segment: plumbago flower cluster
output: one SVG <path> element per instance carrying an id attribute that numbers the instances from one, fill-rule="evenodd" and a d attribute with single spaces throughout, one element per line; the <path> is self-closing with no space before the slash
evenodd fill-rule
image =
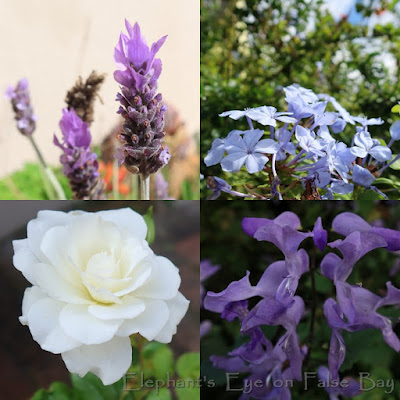
<path id="1" fill-rule="evenodd" d="M 391 148 L 394 142 L 400 140 L 400 121 L 395 122 L 390 129 L 391 140 L 387 145 L 370 135 L 369 127 L 373 125 L 381 125 L 385 122 L 380 118 L 369 119 L 359 116 L 353 116 L 332 97 L 326 94 L 316 94 L 311 90 L 294 84 L 284 89 L 288 106 L 288 112 L 278 112 L 275 107 L 267 106 L 222 112 L 221 117 L 229 117 L 235 120 L 245 117 L 250 129 L 245 131 L 235 130 L 231 131 L 226 138 L 215 139 L 204 161 L 207 167 L 220 163 L 223 171 L 235 173 L 245 168 L 250 175 L 264 170 L 269 175 L 270 194 L 250 192 L 257 197 L 267 199 L 276 197 L 282 199 L 298 182 L 302 183 L 305 190 L 304 198 L 333 199 L 335 194 L 340 195 L 352 193 L 359 187 L 372 190 L 387 198 L 373 183 L 392 163 L 399 159 L 400 155 L 393 157 Z M 336 139 L 335 135 L 343 131 L 348 124 L 354 126 L 355 132 L 348 144 Z M 213 192 L 209 199 L 215 199 L 221 191 L 219 185 L 207 184 Z M 268 128 L 267 130 L 254 128 L 253 121 Z M 328 111 L 328 103 L 337 111 Z M 317 190 L 322 189 L 322 198 Z M 285 191 L 281 183 L 288 187 Z"/>
<path id="2" fill-rule="evenodd" d="M 284 260 L 273 262 L 265 271 L 256 285 L 250 283 L 248 270 L 242 279 L 231 283 L 220 293 L 208 292 L 204 300 L 204 308 L 221 314 L 221 318 L 232 322 L 236 317 L 241 325 L 241 333 L 249 340 L 225 356 L 211 356 L 213 366 L 230 372 L 247 374 L 243 387 L 252 388 L 241 395 L 240 399 L 291 399 L 290 384 L 282 385 L 282 382 L 302 381 L 303 360 L 311 355 L 312 342 L 301 344 L 296 329 L 306 312 L 304 300 L 296 294 L 300 278 L 310 270 L 310 258 L 305 249 L 299 248 L 303 241 L 312 238 L 316 248 L 323 252 L 327 245 L 341 253 L 341 257 L 331 251 L 326 254 L 320 265 L 322 274 L 333 282 L 336 289 L 336 299 L 328 298 L 322 306 L 331 334 L 327 366 L 323 365 L 318 368 L 318 375 L 331 399 L 337 399 L 339 395 L 351 397 L 361 393 L 360 382 L 350 378 L 342 379 L 338 373 L 346 355 L 346 345 L 342 335 L 343 331 L 354 332 L 370 328 L 380 330 L 385 341 L 395 352 L 400 352 L 400 340 L 394 332 L 391 320 L 378 312 L 379 308 L 389 305 L 400 305 L 400 290 L 387 281 L 386 296 L 381 297 L 362 287 L 348 283 L 347 279 L 359 260 L 374 249 L 383 248 L 392 252 L 400 250 L 400 232 L 380 227 L 373 227 L 356 214 L 346 212 L 338 215 L 333 221 L 333 229 L 345 237 L 328 244 L 328 232 L 323 228 L 321 218 L 317 219 L 312 232 L 300 232 L 300 219 L 293 212 L 284 212 L 273 220 L 262 218 L 244 218 L 242 226 L 245 233 L 257 240 L 271 242 L 283 253 Z M 273 343 L 260 329 L 265 325 L 282 327 L 284 333 Z M 261 298 L 253 307 L 249 307 L 248 299 Z M 310 313 L 315 316 L 315 303 Z M 316 271 L 311 266 L 311 273 Z"/>

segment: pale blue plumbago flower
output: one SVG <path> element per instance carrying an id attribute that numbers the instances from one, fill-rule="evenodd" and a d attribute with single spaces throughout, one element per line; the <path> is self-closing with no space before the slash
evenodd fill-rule
<path id="1" fill-rule="evenodd" d="M 212 190 L 213 193 L 209 196 L 208 195 L 207 200 L 215 200 L 220 196 L 221 192 L 224 192 L 235 196 L 242 197 L 255 197 L 252 195 L 245 194 L 232 190 L 232 188 L 227 182 L 220 178 L 213 176 L 215 177 L 208 177 L 207 180 L 207 187 Z"/>
<path id="2" fill-rule="evenodd" d="M 396 141 L 400 140 L 400 121 L 396 121 L 391 125 L 390 130 L 391 139 L 388 145 L 388 147 L 392 147 L 390 146 Z"/>
<path id="3" fill-rule="evenodd" d="M 355 117 L 353 117 L 353 120 L 358 123 L 365 127 L 373 125 L 381 125 L 385 122 L 380 118 L 372 118 L 370 119 L 359 116 Z"/>
<path id="4" fill-rule="evenodd" d="M 299 96 L 308 104 L 312 104 L 313 103 L 318 102 L 319 99 L 317 95 L 310 89 L 308 89 L 304 88 L 297 84 L 293 84 L 289 86 L 284 88 L 284 90 L 286 97 L 286 101 L 289 102 Z"/>
<path id="5" fill-rule="evenodd" d="M 313 127 L 319 126 L 333 125 L 336 121 L 338 117 L 339 116 L 335 113 L 331 112 L 327 112 L 325 111 L 327 104 L 327 102 L 319 102 L 321 103 L 317 103 L 312 107 L 314 111 L 313 110 L 314 120 L 313 126 L 311 129 L 313 129 Z"/>
<path id="6" fill-rule="evenodd" d="M 276 131 L 276 138 L 279 144 L 279 150 L 276 157 L 276 161 L 280 161 L 285 159 L 286 157 L 286 153 L 291 155 L 295 155 L 296 153 L 296 146 L 292 143 L 290 141 L 292 136 L 291 132 L 283 128 L 280 129 Z"/>
<path id="7" fill-rule="evenodd" d="M 214 141 L 204 161 L 207 166 L 220 163 L 223 170 L 232 173 L 239 172 L 244 165 L 250 174 L 264 170 L 270 174 L 269 185 L 270 195 L 283 198 L 280 188 L 280 182 L 297 187 L 297 182 L 287 182 L 282 179 L 281 173 L 301 181 L 305 178 L 322 176 L 321 183 L 316 185 L 324 190 L 321 194 L 322 198 L 333 198 L 333 194 L 349 194 L 353 189 L 355 184 L 368 181 L 367 173 L 371 172 L 377 177 L 400 158 L 400 154 L 393 157 L 390 149 L 394 142 L 400 140 L 400 121 L 395 122 L 390 129 L 391 138 L 388 144 L 372 138 L 367 128 L 372 125 L 381 125 L 385 122 L 380 118 L 368 118 L 361 116 L 354 117 L 333 97 L 323 93 L 317 95 L 311 90 L 294 84 L 283 89 L 288 108 L 280 113 L 274 106 L 262 106 L 240 110 L 225 111 L 219 116 L 228 117 L 237 120 L 245 116 L 250 129 L 244 132 L 236 131 L 239 135 L 229 134 L 228 138 L 219 138 Z M 349 139 L 347 144 L 336 140 L 334 135 L 343 132 L 352 128 L 354 133 Z M 356 168 L 355 173 L 352 173 L 356 157 L 362 158 L 362 167 L 368 164 L 368 170 Z M 254 121 L 268 127 L 266 133 L 253 127 Z M 293 175 L 294 171 L 307 173 L 307 177 Z M 377 191 L 376 187 L 363 183 L 363 187 Z M 273 154 L 271 162 L 266 169 L 268 154 Z M 327 111 L 328 104 L 334 108 L 335 112 Z M 353 178 L 362 180 L 357 183 Z M 289 123 L 294 125 L 288 129 Z M 286 191 L 289 196 L 293 195 Z"/>
<path id="8" fill-rule="evenodd" d="M 257 130 L 244 131 L 243 138 L 239 135 L 232 135 L 225 143 L 226 147 L 225 147 L 228 154 L 221 162 L 222 170 L 230 172 L 237 172 L 245 165 L 248 172 L 253 173 L 261 171 L 269 160 L 265 153 L 270 154 L 275 154 L 279 149 L 279 144 L 270 139 L 266 139 L 260 140 L 264 133 L 262 130 L 256 129 Z"/>
<path id="9" fill-rule="evenodd" d="M 343 132 L 347 124 L 345 120 L 341 118 L 337 118 L 337 119 L 330 127 L 332 133 L 338 133 Z"/>
<path id="10" fill-rule="evenodd" d="M 213 141 L 211 149 L 209 150 L 207 155 L 204 159 L 206 166 L 210 166 L 218 164 L 223 158 L 225 154 L 225 141 L 233 135 L 240 134 L 241 134 L 246 131 L 242 131 L 234 130 L 235 131 L 231 131 L 228 135 L 227 138 L 221 139 L 218 138 Z"/>
<path id="11" fill-rule="evenodd" d="M 320 99 L 325 100 L 330 102 L 345 122 L 354 125 L 355 123 L 354 117 L 352 117 L 348 111 L 342 106 L 337 101 L 335 98 L 326 94 L 319 94 L 318 97 Z"/>
<path id="12" fill-rule="evenodd" d="M 300 122 L 301 119 L 310 117 L 313 113 L 313 108 L 299 95 L 298 94 L 295 98 L 286 99 L 288 103 L 288 108 L 289 112 L 291 112 L 293 117 L 297 119 Z"/>
<path id="13" fill-rule="evenodd" d="M 248 108 L 244 110 L 236 110 L 226 111 L 218 115 L 221 117 L 229 117 L 232 119 L 237 120 L 243 117 L 244 116 L 249 117 L 249 115 L 253 109 L 254 108 Z"/>
<path id="14" fill-rule="evenodd" d="M 354 183 L 362 186 L 366 188 L 366 189 L 370 189 L 376 192 L 386 199 L 388 199 L 388 197 L 376 187 L 371 184 L 376 180 L 375 176 L 371 174 L 372 173 L 365 168 L 364 168 L 356 164 L 353 169 L 353 173 L 352 178 Z"/>
<path id="15" fill-rule="evenodd" d="M 317 134 L 322 140 L 323 145 L 324 143 L 324 148 L 328 143 L 332 142 L 336 142 L 336 140 L 332 137 L 328 128 L 326 125 L 322 125 L 324 126 L 321 126 L 317 133 Z"/>
<path id="16" fill-rule="evenodd" d="M 266 125 L 274 127 L 277 125 L 277 120 L 285 123 L 296 123 L 298 119 L 288 116 L 294 114 L 290 112 L 277 112 L 277 109 L 275 107 L 267 106 L 262 106 L 249 110 L 247 116 L 253 120 L 258 122 L 263 125 Z"/>
<path id="17" fill-rule="evenodd" d="M 341 180 L 334 179 L 331 183 L 330 188 L 333 193 L 340 194 L 348 194 L 354 191 L 354 185 L 351 183 L 346 183 L 345 181 Z"/>
<path id="18" fill-rule="evenodd" d="M 391 150 L 387 147 L 377 144 L 373 140 L 370 135 L 367 131 L 361 131 L 355 135 L 354 142 L 356 146 L 351 147 L 351 153 L 357 157 L 364 158 L 368 155 L 380 162 L 390 160 L 392 155 Z"/>
<path id="19" fill-rule="evenodd" d="M 360 166 L 360 165 L 356 164 L 353 169 L 353 174 L 352 176 L 353 182 L 364 187 L 369 188 L 376 178 L 367 169 Z"/>
<path id="20" fill-rule="evenodd" d="M 296 126 L 296 137 L 299 143 L 299 146 L 308 153 L 312 153 L 313 155 L 317 155 L 321 157 L 325 156 L 325 154 L 322 150 L 322 145 L 319 140 L 315 138 L 315 133 L 301 126 Z"/>
<path id="21" fill-rule="evenodd" d="M 356 157 L 351 153 L 349 148 L 347 148 L 346 144 L 342 142 L 334 143 L 336 142 L 330 142 L 325 148 L 326 156 L 320 159 L 313 165 L 309 169 L 317 171 L 320 170 L 324 170 L 328 169 L 331 174 L 335 174 L 335 170 L 345 182 L 348 183 L 347 179 L 349 170 L 349 165 L 354 161 Z"/>

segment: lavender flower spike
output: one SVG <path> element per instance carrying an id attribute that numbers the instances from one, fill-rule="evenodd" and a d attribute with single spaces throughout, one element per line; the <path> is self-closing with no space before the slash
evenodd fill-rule
<path id="1" fill-rule="evenodd" d="M 9 86 L 5 93 L 6 97 L 11 100 L 13 110 L 15 114 L 15 118 L 17 122 L 17 128 L 23 135 L 28 136 L 32 135 L 36 127 L 36 117 L 33 113 L 33 109 L 31 105 L 29 90 L 29 84 L 27 79 L 23 77 L 17 84 L 15 88 Z"/>
<path id="2" fill-rule="evenodd" d="M 87 122 L 82 121 L 77 115 L 73 108 L 69 111 L 65 108 L 59 124 L 62 132 L 64 142 L 62 144 L 54 134 L 54 144 L 62 149 L 63 153 L 60 158 L 60 161 L 63 165 L 63 171 L 69 180 L 75 199 L 94 200 L 99 200 L 104 198 L 103 194 L 104 190 L 104 182 L 100 177 L 98 170 L 97 155 L 90 150 L 91 137 Z"/>
<path id="3" fill-rule="evenodd" d="M 120 68 L 114 72 L 114 78 L 121 86 L 121 93 L 117 93 L 117 100 L 121 104 L 118 111 L 125 120 L 123 127 L 123 132 L 118 135 L 125 149 L 116 156 L 119 160 L 130 172 L 139 174 L 145 179 L 165 165 L 169 159 L 166 155 L 166 151 L 162 140 L 165 134 L 163 130 L 164 126 L 164 113 L 167 107 L 161 104 L 162 96 L 157 90 L 157 81 L 160 75 L 162 68 L 161 60 L 154 57 L 165 41 L 167 36 L 161 38 L 149 48 L 143 36 L 137 23 L 133 26 L 126 20 L 125 23 L 128 34 L 121 33 L 118 44 L 115 48 L 114 59 Z"/>

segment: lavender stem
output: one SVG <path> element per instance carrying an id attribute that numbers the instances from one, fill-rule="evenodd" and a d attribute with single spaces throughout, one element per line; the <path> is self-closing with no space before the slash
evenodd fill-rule
<path id="1" fill-rule="evenodd" d="M 140 174 L 139 176 L 140 188 L 140 200 L 150 200 L 150 176 L 145 177 L 143 174 Z"/>
<path id="2" fill-rule="evenodd" d="M 60 200 L 66 200 L 66 197 L 61 185 L 51 169 L 49 168 L 42 155 L 35 141 L 32 136 L 27 136 L 30 141 L 39 160 L 41 165 L 42 165 L 45 173 L 56 194 L 57 198 Z"/>

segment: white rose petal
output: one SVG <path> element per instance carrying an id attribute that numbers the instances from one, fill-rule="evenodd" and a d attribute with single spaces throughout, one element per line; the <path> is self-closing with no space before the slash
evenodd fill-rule
<path id="1" fill-rule="evenodd" d="M 109 385 L 119 380 L 129 368 L 132 360 L 132 354 L 130 341 L 129 337 L 114 337 L 111 341 L 96 345 L 83 346 L 67 352 L 62 353 L 62 357 L 66 365 L 70 372 L 79 374 L 82 378 L 86 373 L 91 372 L 98 376 L 102 381 L 104 385 Z"/>
<path id="2" fill-rule="evenodd" d="M 146 308 L 144 312 L 134 319 L 126 320 L 121 326 L 118 331 L 118 336 L 124 336 L 139 333 L 149 341 L 153 340 L 167 322 L 170 314 L 168 307 L 164 301 L 160 300 L 151 300 L 146 302 Z"/>
<path id="3" fill-rule="evenodd" d="M 23 239 L 21 240 L 15 240 L 12 242 L 14 250 L 13 262 L 15 267 L 20 271 L 21 271 L 24 276 L 31 284 L 35 285 L 36 283 L 34 272 L 32 268 L 34 264 L 38 262 L 37 258 L 29 248 L 28 239 Z"/>
<path id="4" fill-rule="evenodd" d="M 90 371 L 98 375 L 104 384 L 111 384 L 120 379 L 130 366 L 131 360 L 130 335 L 139 334 L 148 339 L 167 343 L 171 341 L 177 326 L 188 309 L 188 301 L 178 292 L 181 281 L 177 267 L 164 257 L 156 256 L 146 242 L 147 227 L 143 217 L 128 208 L 119 210 L 103 211 L 96 213 L 77 211 L 66 213 L 54 211 L 40 211 L 36 219 L 27 223 L 28 238 L 14 241 L 14 265 L 34 286 L 25 290 L 20 323 L 28 326 L 34 339 L 44 349 L 56 354 L 61 353 L 68 369 L 83 376 Z"/>
<path id="5" fill-rule="evenodd" d="M 181 281 L 178 270 L 171 261 L 164 257 L 157 256 L 150 259 L 152 270 L 151 275 L 144 285 L 139 288 L 135 293 L 139 296 L 149 298 L 153 298 L 165 300 L 175 297 L 178 291 Z"/>
<path id="6" fill-rule="evenodd" d="M 136 317 L 145 311 L 145 303 L 142 301 L 132 296 L 125 296 L 122 304 L 100 305 L 90 305 L 88 310 L 91 314 L 100 319 L 108 320 L 113 319 L 131 319 Z"/>
<path id="7" fill-rule="evenodd" d="M 122 322 L 119 320 L 100 320 L 89 313 L 87 305 L 66 304 L 59 315 L 59 321 L 62 328 L 68 335 L 84 344 L 96 344 L 103 343 L 110 340 L 114 336 Z"/>
<path id="8" fill-rule="evenodd" d="M 27 320 L 32 336 L 40 345 L 43 349 L 51 352 L 57 354 L 70 350 L 81 345 L 79 341 L 75 340 L 66 334 L 64 332 L 60 326 L 58 318 L 64 303 L 59 302 L 48 297 L 36 301 L 32 306 L 31 306 L 27 315 Z"/>
<path id="9" fill-rule="evenodd" d="M 177 331 L 177 326 L 183 318 L 187 311 L 189 306 L 189 302 L 179 291 L 175 298 L 166 301 L 168 307 L 170 311 L 169 318 L 165 326 L 161 329 L 160 333 L 155 336 L 154 339 L 155 340 L 162 343 L 167 343 L 171 342 L 173 336 Z"/>
<path id="10" fill-rule="evenodd" d="M 43 298 L 46 298 L 48 296 L 37 286 L 33 286 L 31 287 L 30 287 L 25 290 L 22 305 L 22 316 L 19 317 L 20 322 L 24 325 L 28 325 L 27 319 L 27 315 L 32 305 L 39 300 Z"/>
<path id="11" fill-rule="evenodd" d="M 110 221 L 116 224 L 121 227 L 123 227 L 129 231 L 133 235 L 144 240 L 147 234 L 147 226 L 142 216 L 129 208 L 122 208 L 124 209 L 101 211 L 96 214 L 101 215 L 104 220 Z"/>

